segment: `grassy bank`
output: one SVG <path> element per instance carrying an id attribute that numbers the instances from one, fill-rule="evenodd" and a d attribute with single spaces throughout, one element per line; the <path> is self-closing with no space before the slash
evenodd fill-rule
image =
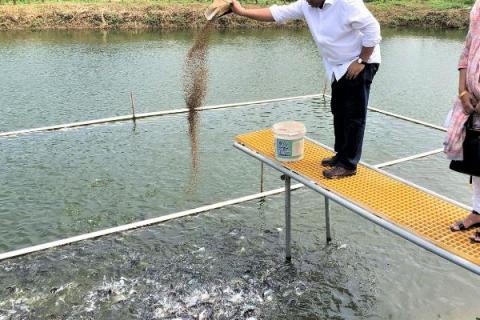
<path id="1" fill-rule="evenodd" d="M 151 28 L 165 30 L 173 30 L 195 28 L 199 27 L 205 23 L 203 12 L 211 1 L 143 1 L 66 1 L 16 0 L 16 4 L 11 0 L 0 0 L 0 30 L 51 29 L 134 29 Z M 367 5 L 383 26 L 401 26 L 435 28 L 466 28 L 468 24 L 468 15 L 472 0 L 376 0 L 367 2 Z M 275 24 L 257 22 L 228 14 L 214 23 L 217 28 L 272 28 Z M 248 7 L 268 6 L 276 3 L 283 5 L 283 1 L 260 0 L 256 1 L 241 1 Z M 292 22 L 285 27 L 298 28 L 304 25 L 300 22 Z"/>

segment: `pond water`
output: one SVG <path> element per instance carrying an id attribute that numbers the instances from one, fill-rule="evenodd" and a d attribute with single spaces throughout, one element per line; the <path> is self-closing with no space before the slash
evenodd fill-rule
<path id="1" fill-rule="evenodd" d="M 312 191 L 300 190 L 293 193 L 293 264 L 283 263 L 283 195 L 236 205 L 159 225 L 0 262 L 0 319 L 247 319 L 474 319 L 480 315 L 477 296 L 480 278 L 364 220 L 340 206 L 332 206 L 333 244 L 326 247 L 322 197 Z M 255 193 L 259 191 L 259 163 L 231 147 L 234 135 L 268 127 L 278 121 L 292 118 L 305 122 L 310 137 L 332 146 L 333 136 L 328 102 L 320 98 L 299 100 L 200 113 L 198 128 L 198 171 L 192 171 L 187 115 L 169 116 L 83 128 L 0 139 L 0 253 L 11 250 Z M 182 65 L 192 41 L 192 33 L 124 32 L 0 32 L 0 79 L 2 84 L 0 132 L 126 114 L 130 113 L 130 91 L 135 95 L 138 112 L 183 108 Z M 208 59 L 209 75 L 206 105 L 321 93 L 325 79 L 322 63 L 307 30 L 212 32 Z M 383 30 L 383 63 L 372 88 L 371 106 L 441 125 L 458 87 L 456 66 L 466 31 Z M 368 119 L 363 161 L 375 164 L 442 147 L 443 133 L 372 112 Z M 389 167 L 387 171 L 469 205 L 471 193 L 466 177 L 449 171 L 442 154 Z M 266 168 L 265 189 L 283 186 L 278 173 Z"/>

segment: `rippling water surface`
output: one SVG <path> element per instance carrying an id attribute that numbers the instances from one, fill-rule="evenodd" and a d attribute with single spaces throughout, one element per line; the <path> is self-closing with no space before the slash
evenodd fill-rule
<path id="1" fill-rule="evenodd" d="M 235 205 L 154 226 L 0 262 L 0 319 L 424 319 L 473 319 L 480 316 L 478 304 L 478 277 L 364 220 L 344 208 L 332 205 L 333 244 L 326 246 L 322 196 L 304 189 L 293 192 L 293 262 L 285 265 L 283 258 L 283 195 L 279 195 Z M 200 113 L 198 143 L 199 169 L 192 172 L 187 115 L 177 115 L 150 119 L 0 139 L 0 173 L 0 251 L 4 252 L 100 229 L 167 214 L 258 192 L 260 164 L 232 147 L 232 139 L 236 134 L 268 127 L 279 120 L 294 119 L 305 122 L 310 137 L 332 146 L 333 139 L 329 106 L 323 99 L 307 99 Z M 40 32 L 0 34 L 0 79 L 2 83 L 0 131 L 4 131 L 125 114 L 130 110 L 129 91 L 135 92 L 139 112 L 183 108 L 182 63 L 193 37 L 188 33 Z M 213 33 L 209 55 L 210 78 L 207 105 L 322 92 L 324 81 L 323 68 L 307 31 L 271 31 Z M 456 91 L 456 64 L 465 32 L 385 31 L 382 64 L 372 91 L 371 105 L 440 125 Z M 368 121 L 363 160 L 375 164 L 438 148 L 444 133 L 371 112 Z M 440 154 L 390 167 L 387 171 L 469 205 L 471 193 L 465 177 L 446 170 L 448 164 Z M 266 168 L 265 189 L 283 186 L 278 173 Z"/>

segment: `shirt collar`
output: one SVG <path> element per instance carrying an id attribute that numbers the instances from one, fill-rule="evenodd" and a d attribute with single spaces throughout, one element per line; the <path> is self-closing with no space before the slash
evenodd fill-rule
<path id="1" fill-rule="evenodd" d="M 324 4 L 322 9 L 325 9 L 332 5 L 337 1 L 335 0 L 325 0 Z"/>

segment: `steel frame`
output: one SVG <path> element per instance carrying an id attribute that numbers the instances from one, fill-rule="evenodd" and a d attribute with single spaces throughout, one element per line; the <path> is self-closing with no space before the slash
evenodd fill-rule
<path id="1" fill-rule="evenodd" d="M 290 179 L 294 179 L 320 194 L 324 195 L 325 199 L 326 235 L 328 243 L 331 239 L 329 211 L 329 199 L 340 205 L 358 214 L 362 217 L 417 245 L 480 276 L 480 266 L 473 263 L 451 253 L 441 248 L 426 240 L 411 233 L 397 225 L 391 223 L 377 216 L 365 209 L 351 202 L 339 195 L 323 188 L 307 178 L 285 167 L 280 163 L 272 160 L 253 150 L 235 141 L 234 147 L 257 159 L 282 173 L 285 177 L 285 223 L 286 227 L 285 252 L 287 262 L 291 257 L 291 224 Z M 405 180 L 366 164 L 362 162 L 362 165 L 386 175 L 392 178 L 407 184 L 462 207 L 466 207 L 465 206 L 453 200 L 437 194 L 430 190 L 423 188 Z M 324 147 L 324 145 L 311 139 L 307 139 Z"/>

